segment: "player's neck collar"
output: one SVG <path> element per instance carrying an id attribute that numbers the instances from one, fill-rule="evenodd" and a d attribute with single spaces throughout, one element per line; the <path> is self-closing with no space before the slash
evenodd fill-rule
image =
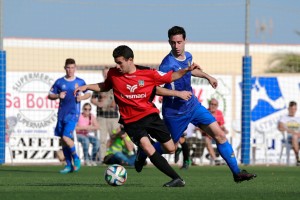
<path id="1" fill-rule="evenodd" d="M 186 59 L 186 57 L 184 53 L 184 58 L 182 59 L 180 59 L 174 56 L 175 55 L 171 52 L 173 51 L 170 52 L 171 54 L 176 60 L 181 61 L 185 61 Z"/>
<path id="2" fill-rule="evenodd" d="M 65 75 L 64 78 L 66 81 L 73 81 L 77 78 L 76 77 L 75 75 L 73 78 L 67 78 Z"/>

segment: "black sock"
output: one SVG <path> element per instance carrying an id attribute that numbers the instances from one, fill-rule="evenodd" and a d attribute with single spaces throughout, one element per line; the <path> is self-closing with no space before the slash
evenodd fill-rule
<path id="1" fill-rule="evenodd" d="M 161 156 L 158 152 L 154 151 L 156 152 L 151 156 L 149 157 L 151 162 L 162 172 L 173 179 L 180 178 L 180 177 L 169 164 L 165 158 Z"/>
<path id="2" fill-rule="evenodd" d="M 185 142 L 181 144 L 183 156 L 183 160 L 185 161 L 189 161 L 189 148 L 187 143 L 185 140 Z"/>

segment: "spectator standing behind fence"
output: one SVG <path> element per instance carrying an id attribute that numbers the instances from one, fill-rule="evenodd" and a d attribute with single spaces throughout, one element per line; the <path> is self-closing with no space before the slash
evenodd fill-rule
<path id="1" fill-rule="evenodd" d="M 103 162 L 106 164 L 119 164 L 123 165 L 134 166 L 136 155 L 134 151 L 134 144 L 130 139 L 126 132 L 125 132 L 123 128 L 121 128 L 116 132 L 118 133 L 113 134 L 111 139 L 109 143 L 109 146 L 106 152 L 106 156 L 104 158 Z"/>
<path id="2" fill-rule="evenodd" d="M 299 166 L 300 166 L 299 152 L 300 132 L 300 117 L 298 117 L 296 116 L 297 108 L 297 104 L 295 101 L 291 101 L 290 103 L 289 101 L 288 114 L 283 116 L 279 119 L 278 128 L 281 131 L 286 131 L 288 135 L 288 142 L 292 144 L 292 147 L 294 151 L 296 159 L 296 165 Z"/>
<path id="3" fill-rule="evenodd" d="M 103 161 L 107 147 L 108 147 L 108 142 L 107 138 L 112 136 L 113 132 L 114 132 L 119 128 L 120 124 L 118 123 L 119 119 L 118 108 L 115 102 L 114 97 L 112 90 L 111 91 L 105 92 L 93 92 L 91 103 L 97 106 L 97 120 L 100 126 L 100 145 L 101 161 Z M 109 68 L 107 66 L 103 71 L 104 80 L 105 79 L 106 79 Z"/>
<path id="4" fill-rule="evenodd" d="M 76 66 L 75 60 L 71 58 L 66 59 L 64 68 L 66 72 L 65 76 L 56 80 L 49 93 L 48 98 L 51 100 L 55 100 L 59 99 L 59 103 L 57 124 L 55 130 L 55 136 L 61 137 L 64 156 L 66 161 L 66 165 L 64 169 L 59 172 L 65 174 L 75 171 L 75 172 L 79 170 L 81 166 L 80 160 L 77 154 L 73 139 L 73 134 L 80 115 L 80 104 L 81 100 L 87 99 L 91 96 L 90 93 L 86 93 L 83 91 L 86 94 L 78 93 L 74 96 L 74 90 L 78 87 L 82 86 L 86 84 L 84 80 L 79 78 L 75 76 Z M 74 167 L 72 164 L 72 158 L 74 163 Z"/>
<path id="5" fill-rule="evenodd" d="M 97 121 L 95 116 L 91 113 L 91 108 L 92 108 L 90 103 L 85 103 L 83 106 L 83 111 L 80 115 L 77 126 L 76 125 L 76 130 L 78 142 L 80 142 L 82 146 L 83 150 L 85 165 L 90 166 L 95 166 L 97 165 L 96 160 L 97 154 L 99 150 L 100 146 L 100 144 L 99 140 L 96 136 L 96 133 L 99 128 L 99 125 Z M 92 153 L 90 157 L 89 153 L 89 145 L 92 144 Z"/>
<path id="6" fill-rule="evenodd" d="M 219 103 L 217 99 L 213 98 L 209 101 L 209 105 L 208 109 L 215 118 L 220 127 L 224 132 L 226 135 L 228 132 L 228 131 L 225 126 L 224 127 L 225 122 L 223 114 L 221 110 L 218 110 Z M 209 153 L 210 157 L 211 160 L 217 165 L 221 164 L 221 161 L 217 159 L 216 153 L 212 145 L 212 141 L 215 142 L 208 134 L 205 134 L 205 132 L 202 132 L 205 139 L 205 145 Z"/>

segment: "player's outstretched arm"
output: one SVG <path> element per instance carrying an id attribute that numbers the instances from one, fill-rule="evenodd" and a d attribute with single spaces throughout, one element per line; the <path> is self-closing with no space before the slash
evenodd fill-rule
<path id="1" fill-rule="evenodd" d="M 190 91 L 182 91 L 172 90 L 164 88 L 157 86 L 156 89 L 156 95 L 163 96 L 175 96 L 185 100 L 187 100 L 191 98 L 192 94 Z"/>
<path id="2" fill-rule="evenodd" d="M 66 91 L 63 91 L 58 94 L 52 94 L 52 93 L 48 95 L 48 99 L 53 100 L 60 99 L 64 99 L 66 95 Z"/>
<path id="3" fill-rule="evenodd" d="M 188 72 L 192 71 L 196 69 L 199 69 L 200 66 L 195 63 L 194 63 L 188 67 L 177 71 L 172 73 L 172 82 L 179 79 L 183 76 Z"/>
<path id="4" fill-rule="evenodd" d="M 48 97 L 48 99 L 53 100 L 55 100 L 59 98 L 59 94 L 49 94 Z"/>
<path id="5" fill-rule="evenodd" d="M 104 87 L 104 83 L 102 82 L 103 83 L 90 84 L 81 86 L 76 88 L 74 92 L 74 94 L 75 96 L 78 92 L 82 92 L 88 90 L 99 92 L 105 92 Z"/>
<path id="6" fill-rule="evenodd" d="M 85 93 L 82 95 L 78 95 L 76 98 L 78 102 L 84 100 L 85 100 L 91 97 L 91 93 Z"/>
<path id="7" fill-rule="evenodd" d="M 196 69 L 191 72 L 193 76 L 201 78 L 204 78 L 208 80 L 210 84 L 213 88 L 216 88 L 218 84 L 217 79 L 216 79 L 208 74 L 199 69 Z"/>

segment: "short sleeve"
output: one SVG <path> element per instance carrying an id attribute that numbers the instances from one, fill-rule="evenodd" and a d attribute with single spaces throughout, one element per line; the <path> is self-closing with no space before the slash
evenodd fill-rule
<path id="1" fill-rule="evenodd" d="M 282 116 L 281 115 L 278 121 L 278 123 L 284 123 L 283 120 L 284 117 Z"/>
<path id="2" fill-rule="evenodd" d="M 49 92 L 49 94 L 59 94 L 60 93 L 59 89 L 58 85 L 59 87 L 58 82 L 58 81 L 57 79 L 51 88 Z"/>
<path id="3" fill-rule="evenodd" d="M 220 118 L 220 123 L 219 121 L 220 125 L 221 126 L 225 124 L 225 122 L 224 117 L 222 112 L 221 111 L 219 112 Z"/>
<path id="4" fill-rule="evenodd" d="M 160 71 L 154 70 L 154 78 L 156 86 L 157 86 L 167 83 L 171 83 L 172 81 L 172 75 L 173 71 L 170 71 L 167 73 Z"/>

